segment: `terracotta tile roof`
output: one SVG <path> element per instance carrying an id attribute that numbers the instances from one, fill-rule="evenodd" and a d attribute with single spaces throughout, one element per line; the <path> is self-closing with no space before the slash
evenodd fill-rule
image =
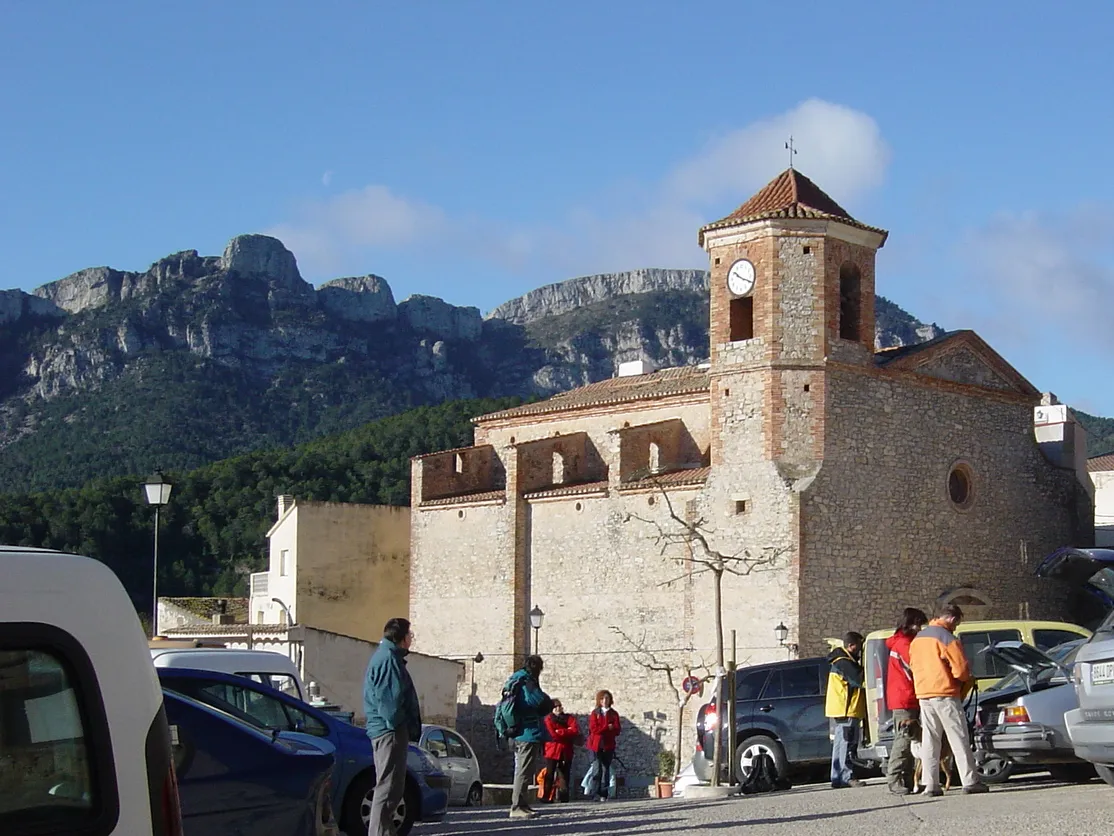
<path id="1" fill-rule="evenodd" d="M 164 603 L 185 610 L 200 619 L 211 621 L 214 615 L 221 614 L 223 605 L 225 614 L 234 617 L 236 622 L 247 622 L 248 616 L 249 600 L 244 598 L 193 597 L 169 597 L 159 599 Z"/>
<path id="2" fill-rule="evenodd" d="M 438 498 L 421 502 L 420 507 L 440 506 L 467 503 L 473 503 L 506 500 L 506 492 L 503 490 L 496 490 Z"/>
<path id="3" fill-rule="evenodd" d="M 410 457 L 412 461 L 420 460 L 431 457 L 464 452 L 486 447 L 490 448 L 492 445 L 469 445 L 461 447 L 431 452 Z"/>
<path id="4" fill-rule="evenodd" d="M 711 466 L 693 467 L 645 477 L 627 482 L 622 485 L 620 490 L 649 489 L 660 487 L 674 487 L 703 484 L 711 473 Z"/>
<path id="5" fill-rule="evenodd" d="M 474 424 L 516 417 L 539 415 L 598 406 L 708 392 L 709 380 L 707 368 L 696 366 L 687 366 L 667 369 L 651 374 L 612 378 L 558 394 L 544 401 L 524 405 L 474 418 Z"/>
<path id="6" fill-rule="evenodd" d="M 699 231 L 699 244 L 703 246 L 705 231 L 766 219 L 791 218 L 837 220 L 862 229 L 880 233 L 883 237 L 883 244 L 888 233 L 884 230 L 864 224 L 856 220 L 833 199 L 808 178 L 795 169 L 790 168 L 780 174 L 728 216 L 705 226 Z"/>
<path id="7" fill-rule="evenodd" d="M 906 358 L 937 346 L 954 338 L 964 332 L 956 331 L 951 331 L 924 342 L 882 349 L 875 352 L 874 357 L 875 364 L 879 366 L 885 366 L 897 360 Z"/>
<path id="8" fill-rule="evenodd" d="M 162 631 L 162 635 L 170 636 L 175 635 L 204 636 L 229 635 L 246 635 L 252 626 L 246 623 L 220 625 L 214 624 L 199 624 L 167 629 Z M 269 627 L 272 631 L 285 630 L 280 625 L 259 625 L 257 632 L 267 632 Z"/>
<path id="9" fill-rule="evenodd" d="M 1087 470 L 1090 472 L 1099 472 L 1114 471 L 1114 453 L 1089 458 L 1087 461 Z"/>
<path id="10" fill-rule="evenodd" d="M 549 488 L 524 494 L 524 499 L 546 498 L 553 497 L 583 495 L 593 493 L 606 492 L 608 488 L 608 482 L 604 480 L 595 482 Z"/>

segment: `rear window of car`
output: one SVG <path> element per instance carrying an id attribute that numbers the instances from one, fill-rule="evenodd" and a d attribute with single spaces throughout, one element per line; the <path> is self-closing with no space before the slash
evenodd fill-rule
<path id="1" fill-rule="evenodd" d="M 246 677 L 258 683 L 271 687 L 297 699 L 302 699 L 302 695 L 299 690 L 297 680 L 291 675 L 272 673 L 237 672 L 237 675 Z"/>
<path id="2" fill-rule="evenodd" d="M 7 836 L 26 833 L 63 832 L 104 832 L 108 818 L 114 819 L 117 805 L 114 773 L 105 767 L 109 737 L 103 708 L 87 656 L 77 667 L 66 652 L 48 644 L 40 645 L 0 634 L 0 831 Z M 96 700 L 99 709 L 93 712 L 90 700 Z M 24 628 L 34 625 L 12 625 Z"/>
<path id="3" fill-rule="evenodd" d="M 751 701 L 758 699 L 770 673 L 769 669 L 761 669 L 757 670 L 744 670 L 736 672 L 736 702 Z"/>
<path id="4" fill-rule="evenodd" d="M 1065 630 L 1057 629 L 1036 629 L 1034 632 L 1034 643 L 1037 648 L 1043 651 L 1046 651 L 1066 642 L 1077 640 L 1082 638 L 1081 634 Z"/>
<path id="5" fill-rule="evenodd" d="M 782 699 L 808 697 L 816 697 L 821 695 L 819 665 L 807 665 L 805 666 L 796 666 L 773 670 L 762 694 L 762 699 Z"/>
<path id="6" fill-rule="evenodd" d="M 1010 673 L 1011 669 L 1003 662 L 983 652 L 990 644 L 1001 641 L 1021 641 L 1020 631 L 1015 629 L 999 629 L 998 630 L 963 632 L 959 637 L 975 678 L 980 679 L 998 679 Z"/>

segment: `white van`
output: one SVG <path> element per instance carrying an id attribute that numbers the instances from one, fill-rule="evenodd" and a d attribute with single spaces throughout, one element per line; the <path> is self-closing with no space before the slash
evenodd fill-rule
<path id="1" fill-rule="evenodd" d="M 297 667 L 289 657 L 277 652 L 261 650 L 251 650 L 205 647 L 160 647 L 157 639 L 150 642 L 150 655 L 156 667 L 173 668 L 184 668 L 227 673 L 246 677 L 305 701 L 306 697 Z"/>
<path id="2" fill-rule="evenodd" d="M 160 687 L 148 657 L 145 638 L 132 602 L 109 567 L 89 558 L 24 547 L 0 546 L 0 735 L 0 831 L 6 836 L 83 833 L 180 836 L 182 831 L 177 788 L 171 760 L 170 738 Z"/>

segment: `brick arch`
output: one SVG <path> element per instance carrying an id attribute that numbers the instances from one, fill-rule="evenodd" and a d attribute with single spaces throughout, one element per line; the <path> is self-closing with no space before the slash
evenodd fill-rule
<path id="1" fill-rule="evenodd" d="M 987 618 L 994 604 L 993 600 L 984 592 L 976 588 L 968 587 L 959 587 L 948 591 L 937 598 L 936 604 L 941 605 L 950 603 L 958 605 L 964 613 L 965 620 L 981 620 Z"/>

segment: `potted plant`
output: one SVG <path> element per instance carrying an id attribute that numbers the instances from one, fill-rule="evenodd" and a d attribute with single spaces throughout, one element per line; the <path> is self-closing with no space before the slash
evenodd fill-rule
<path id="1" fill-rule="evenodd" d="M 676 762 L 674 752 L 667 750 L 663 750 L 658 753 L 658 776 L 655 781 L 658 798 L 671 798 L 673 794 L 673 785 L 675 774 Z"/>

